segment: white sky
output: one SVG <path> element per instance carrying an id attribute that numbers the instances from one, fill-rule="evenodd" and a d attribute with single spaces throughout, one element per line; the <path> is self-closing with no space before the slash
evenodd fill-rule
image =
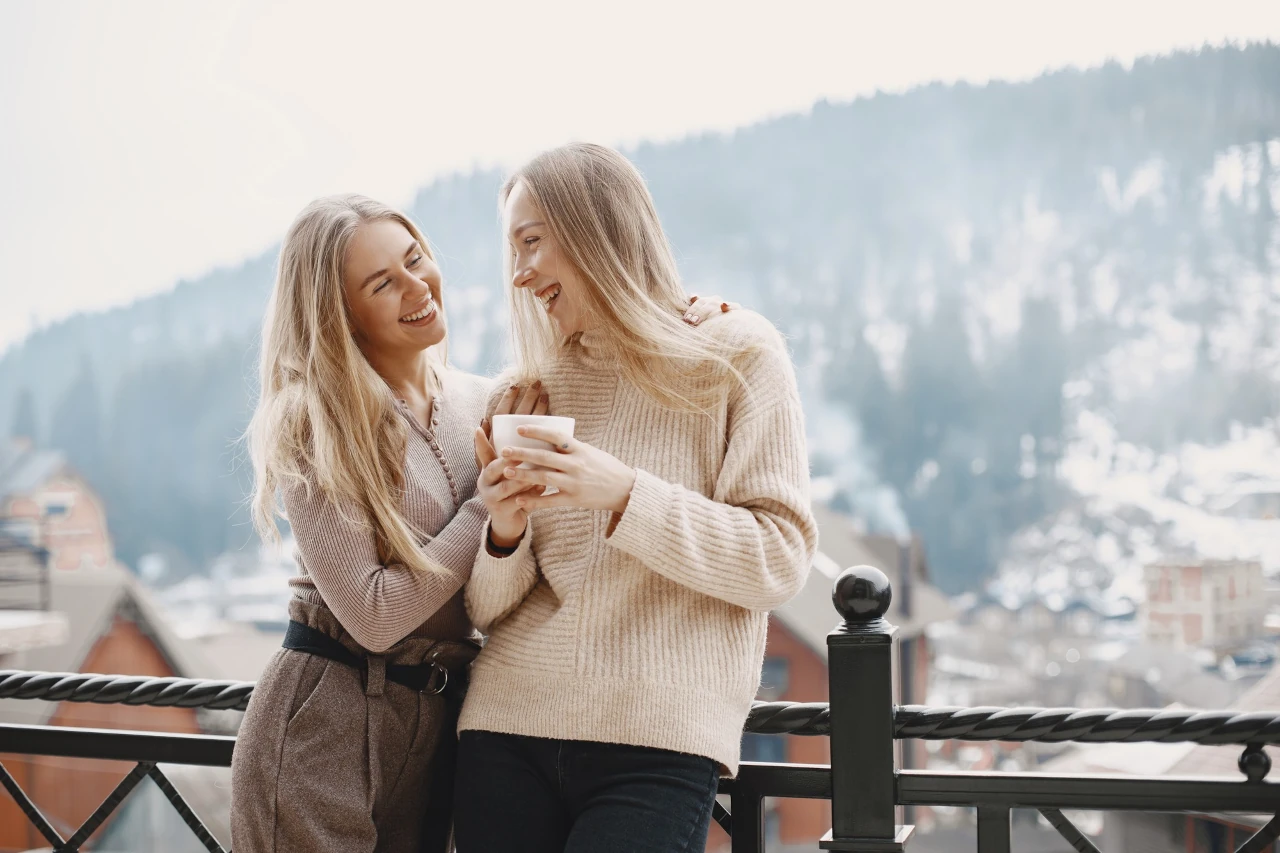
<path id="1" fill-rule="evenodd" d="M 1030 0 L 878 0 L 871 2 L 645 0 L 623 4 L 601 0 L 338 2 L 334 0 L 133 0 L 0 0 L 0 351 L 34 327 L 76 312 L 119 304 L 264 250 L 278 239 L 300 206 L 319 194 L 355 190 L 403 205 L 434 175 L 477 165 L 512 165 L 541 148 L 578 138 L 618 144 L 736 126 L 807 107 L 820 98 L 844 100 L 879 89 L 896 90 L 932 80 L 1027 78 L 1046 68 L 1090 64 L 1227 40 L 1280 40 L 1280 3 L 1275 0 L 1060 0 L 1051 4 Z"/>

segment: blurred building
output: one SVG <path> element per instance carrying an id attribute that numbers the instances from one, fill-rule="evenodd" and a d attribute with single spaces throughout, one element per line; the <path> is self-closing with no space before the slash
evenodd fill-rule
<path id="1" fill-rule="evenodd" d="M 193 638 L 244 629 L 283 634 L 288 622 L 288 606 L 293 594 L 288 581 L 298 573 L 293 557 L 294 545 L 291 536 L 278 545 L 263 545 L 258 548 L 223 553 L 210 562 L 206 573 L 196 573 L 154 591 L 154 596 L 184 637 Z"/>
<path id="2" fill-rule="evenodd" d="M 66 617 L 67 633 L 62 643 L 18 650 L 7 658 L 7 668 L 56 672 L 86 672 L 158 676 L 207 677 L 208 668 L 189 645 L 177 638 L 131 573 L 116 563 L 101 568 L 54 571 L 51 584 L 52 608 Z M 0 755 L 0 761 L 58 831 L 69 836 L 100 804 L 132 767 L 132 763 L 34 756 Z M 0 700 L 0 723 L 196 733 L 204 730 L 195 709 L 9 699 Z M 99 849 L 117 849 L 100 846 L 108 836 L 128 845 L 119 849 L 150 849 L 185 850 L 182 840 L 189 832 L 156 787 L 148 782 L 136 789 L 101 831 Z M 30 850 L 46 844 L 10 798 L 0 799 L 0 851 Z M 193 851 L 203 849 L 192 835 Z M 125 825 L 135 825 L 134 831 L 122 832 Z"/>
<path id="3" fill-rule="evenodd" d="M 26 439 L 0 440 L 0 669 L 168 676 L 208 677 L 208 669 L 195 650 L 178 639 L 132 574 L 115 561 L 102 501 L 58 452 L 34 449 Z M 131 763 L 55 757 L 0 755 L 0 762 L 64 838 L 73 833 L 133 767 Z M 0 723 L 196 733 L 205 729 L 195 709 L 0 699 Z M 94 837 L 95 849 L 203 850 L 155 785 L 144 781 Z M 26 851 L 47 845 L 10 797 L 0 798 L 0 851 Z"/>
<path id="4" fill-rule="evenodd" d="M 11 668 L 11 660 L 18 652 L 64 642 L 67 634 L 66 619 L 52 609 L 50 555 L 46 550 L 0 530 L 0 670 Z"/>
<path id="5" fill-rule="evenodd" d="M 58 455 L 33 450 L 28 439 L 15 438 L 0 440 L 0 669 L 9 668 L 15 653 L 65 641 L 67 629 L 66 619 L 52 608 L 51 573 L 57 565 L 83 558 L 90 539 L 108 543 L 100 506 L 86 486 L 68 470 Z M 81 539 L 80 528 L 93 531 L 91 536 Z M 89 547 L 95 556 L 100 556 L 96 547 Z M 71 510 L 79 502 L 80 512 Z"/>
<path id="6" fill-rule="evenodd" d="M 53 571 L 105 567 L 113 561 L 113 550 L 101 501 L 91 488 L 70 466 L 61 452 L 36 449 L 26 438 L 0 439 L 0 525 L 8 536 L 44 549 L 51 555 Z"/>
<path id="7" fill-rule="evenodd" d="M 1183 649 L 1201 647 L 1220 653 L 1234 650 L 1263 639 L 1267 605 L 1261 562 L 1253 561 L 1201 559 L 1197 560 L 1161 562 L 1146 567 L 1144 577 L 1147 593 L 1144 615 L 1145 634 L 1149 640 Z"/>

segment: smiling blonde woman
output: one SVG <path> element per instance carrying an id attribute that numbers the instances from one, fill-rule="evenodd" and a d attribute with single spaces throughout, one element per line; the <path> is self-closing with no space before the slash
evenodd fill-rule
<path id="1" fill-rule="evenodd" d="M 301 213 L 286 235 L 263 334 L 260 399 L 248 433 L 255 472 L 254 516 L 263 538 L 276 537 L 277 493 L 297 543 L 298 574 L 291 582 L 290 625 L 283 645 L 257 683 L 234 749 L 231 815 L 232 844 L 237 853 L 272 851 L 368 851 L 444 853 L 448 845 L 454 722 L 477 638 L 463 605 L 462 588 L 471 571 L 487 515 L 482 499 L 474 495 L 477 469 L 472 432 L 483 416 L 490 382 L 448 367 L 441 273 L 420 230 L 402 214 L 360 195 L 319 199 Z M 506 402 L 520 413 L 545 413 L 547 399 L 528 394 Z"/>
<path id="2" fill-rule="evenodd" d="M 516 173 L 502 192 L 519 381 L 540 381 L 551 396 L 551 414 L 576 418 L 573 437 L 533 426 L 519 429 L 555 449 L 502 449 L 496 459 L 481 433 L 476 438 L 484 465 L 478 487 L 493 519 L 466 589 L 467 612 L 489 639 L 474 665 L 461 720 L 455 815 L 459 853 L 702 851 L 720 774 L 736 774 L 743 723 L 758 687 L 768 612 L 800 590 L 816 549 L 804 426 L 794 372 L 783 341 L 771 324 L 751 311 L 713 312 L 700 326 L 685 322 L 690 308 L 649 193 L 635 168 L 618 153 L 596 145 L 572 145 L 544 153 Z M 511 483 L 556 487 L 557 493 L 505 492 Z"/>

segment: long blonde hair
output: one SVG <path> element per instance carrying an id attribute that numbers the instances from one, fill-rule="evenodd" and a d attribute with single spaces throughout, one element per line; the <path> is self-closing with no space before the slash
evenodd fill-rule
<path id="1" fill-rule="evenodd" d="M 305 208 L 290 227 L 281 249 L 275 283 L 264 321 L 260 366 L 260 397 L 246 434 L 255 474 L 252 514 L 256 529 L 266 541 L 279 540 L 275 517 L 282 514 L 276 494 L 280 487 L 318 488 L 351 522 L 371 531 L 380 561 L 438 573 L 444 569 L 423 555 L 419 534 L 401 512 L 408 427 L 396 411 L 392 390 L 366 359 L 355 342 L 341 274 L 347 249 L 356 230 L 364 223 L 387 220 L 398 222 L 416 239 L 427 257 L 433 257 L 427 240 L 413 222 L 394 209 L 361 195 L 342 195 L 318 199 Z M 437 382 L 448 359 L 444 341 L 428 350 Z M 443 296 L 434 285 L 431 293 L 443 315 Z"/>
<path id="2" fill-rule="evenodd" d="M 522 183 L 547 220 L 547 226 L 562 254 L 582 276 L 588 321 L 605 335 L 618 355 L 621 374 L 657 402 L 677 410 L 702 412 L 722 396 L 725 378 L 742 378 L 730 359 L 744 352 L 684 323 L 681 318 L 688 305 L 673 254 L 645 182 L 635 166 L 618 152 L 598 144 L 576 143 L 545 151 L 513 174 L 502 189 L 500 203 L 504 204 L 517 183 Z M 565 344 L 530 289 L 508 286 L 518 375 L 523 382 L 538 378 Z M 514 249 L 504 251 L 506 280 L 512 282 Z"/>

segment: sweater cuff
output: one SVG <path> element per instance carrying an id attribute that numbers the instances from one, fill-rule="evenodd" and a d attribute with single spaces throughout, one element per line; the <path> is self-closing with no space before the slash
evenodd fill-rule
<path id="1" fill-rule="evenodd" d="M 527 590 L 536 580 L 535 562 L 532 558 L 531 545 L 533 534 L 533 521 L 530 517 L 524 534 L 516 548 L 510 555 L 496 556 L 490 553 L 487 545 L 490 533 L 490 521 L 486 519 L 481 535 L 479 548 L 473 569 L 473 578 L 480 578 L 486 589 L 492 589 L 497 586 L 505 587 L 509 584 L 509 589 Z"/>
<path id="2" fill-rule="evenodd" d="M 667 521 L 672 503 L 671 484 L 640 468 L 636 468 L 636 476 L 626 508 L 612 532 L 606 539 L 608 544 L 645 562 L 653 555 L 656 542 L 667 535 Z"/>

